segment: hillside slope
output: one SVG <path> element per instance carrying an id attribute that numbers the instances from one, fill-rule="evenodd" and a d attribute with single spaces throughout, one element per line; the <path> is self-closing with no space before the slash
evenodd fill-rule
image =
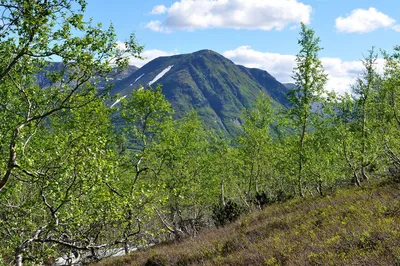
<path id="1" fill-rule="evenodd" d="M 265 71 L 256 69 L 250 69 L 236 65 L 231 61 L 219 54 L 210 50 L 202 50 L 194 53 L 157 58 L 146 64 L 127 78 L 116 83 L 111 93 L 123 96 L 127 95 L 133 90 L 150 85 L 162 84 L 164 94 L 171 103 L 177 117 L 181 117 L 192 109 L 196 110 L 204 120 L 207 127 L 233 135 L 237 132 L 242 109 L 251 107 L 257 97 L 262 92 L 272 97 L 275 106 L 281 105 L 288 106 L 286 96 L 288 89 Z"/>
<path id="2" fill-rule="evenodd" d="M 261 211 L 254 212 L 227 227 L 210 230 L 193 239 L 187 239 L 179 243 L 174 243 L 159 245 L 140 252 L 135 252 L 128 256 L 102 262 L 96 265 L 241 265 L 400 265 L 400 184 L 389 184 L 371 185 L 365 188 L 350 188 L 339 191 L 332 195 L 321 198 L 302 200 L 298 199 L 283 203 L 271 205 Z"/>

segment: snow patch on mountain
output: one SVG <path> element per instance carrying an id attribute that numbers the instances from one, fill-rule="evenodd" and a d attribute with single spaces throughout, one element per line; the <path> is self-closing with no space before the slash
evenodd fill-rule
<path id="1" fill-rule="evenodd" d="M 123 99 L 127 97 L 127 95 L 124 96 L 116 100 L 110 107 L 111 108 L 115 106 L 117 104 Z"/>
<path id="2" fill-rule="evenodd" d="M 143 74 L 139 76 L 139 77 L 135 79 L 134 83 L 135 83 L 146 74 L 144 72 Z"/>
<path id="3" fill-rule="evenodd" d="M 150 81 L 148 85 L 150 86 L 163 77 L 167 72 L 171 70 L 174 65 L 170 65 L 161 72 L 151 81 Z"/>

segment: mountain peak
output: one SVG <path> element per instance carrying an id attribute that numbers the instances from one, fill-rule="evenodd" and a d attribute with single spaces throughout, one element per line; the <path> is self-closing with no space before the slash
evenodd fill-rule
<path id="1" fill-rule="evenodd" d="M 193 109 L 204 119 L 206 126 L 235 136 L 240 129 L 240 116 L 243 109 L 252 107 L 259 94 L 264 93 L 272 98 L 274 106 L 281 105 L 287 106 L 285 95 L 287 91 L 286 87 L 279 82 L 265 71 L 257 69 L 250 69 L 237 65 L 217 52 L 207 49 L 203 49 L 193 53 L 176 55 L 167 57 L 160 57 L 151 61 L 136 71 L 129 77 L 117 84 L 111 93 L 114 94 L 119 93 L 121 97 L 128 95 L 133 90 L 149 86 L 154 86 L 158 83 L 162 84 L 162 92 L 171 103 L 177 117 L 181 117 Z"/>
<path id="2" fill-rule="evenodd" d="M 218 53 L 212 50 L 207 49 L 204 49 L 197 51 L 192 54 L 216 54 L 220 55 Z"/>

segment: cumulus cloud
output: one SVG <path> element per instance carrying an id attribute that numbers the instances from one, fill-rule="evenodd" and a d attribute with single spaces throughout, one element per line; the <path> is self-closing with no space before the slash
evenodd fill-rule
<path id="1" fill-rule="evenodd" d="M 362 73 L 364 67 L 361 61 L 344 61 L 338 58 L 321 58 L 321 61 L 327 74 L 328 74 L 327 88 L 341 94 L 343 94 L 347 92 L 351 93 L 351 87 L 355 82 L 360 73 Z"/>
<path id="2" fill-rule="evenodd" d="M 170 56 L 178 54 L 177 51 L 169 52 L 164 51 L 156 49 L 152 49 L 148 50 L 144 50 L 142 54 L 141 55 L 144 59 L 140 59 L 132 57 L 129 58 L 129 64 L 132 65 L 139 67 L 139 68 L 156 58 L 164 56 Z M 125 44 L 122 42 L 117 42 L 118 48 L 122 50 L 125 49 Z"/>
<path id="3" fill-rule="evenodd" d="M 292 82 L 292 70 L 295 65 L 295 55 L 285 55 L 274 53 L 266 53 L 254 50 L 249 46 L 242 46 L 235 49 L 224 52 L 223 55 L 231 60 L 236 64 L 243 65 L 250 68 L 257 68 L 266 70 L 279 81 L 285 83 Z"/>
<path id="4" fill-rule="evenodd" d="M 153 31 L 158 32 L 166 33 L 170 33 L 170 29 L 164 26 L 162 22 L 158 20 L 154 20 L 156 21 L 151 21 L 147 23 L 145 27 Z"/>
<path id="5" fill-rule="evenodd" d="M 163 14 L 167 12 L 167 7 L 164 5 L 156 5 L 158 6 L 154 6 L 151 12 L 151 14 L 156 15 Z"/>
<path id="6" fill-rule="evenodd" d="M 295 55 L 285 55 L 274 53 L 266 53 L 254 50 L 249 46 L 242 46 L 235 49 L 224 52 L 223 55 L 237 64 L 243 65 L 247 67 L 263 69 L 267 71 L 279 81 L 283 83 L 289 83 L 293 82 L 292 76 L 293 72 L 292 71 L 295 65 Z M 321 58 L 321 61 L 328 76 L 327 89 L 336 91 L 338 93 L 343 94 L 346 92 L 351 92 L 351 87 L 355 82 L 357 78 L 364 68 L 361 61 L 344 61 L 338 58 Z M 382 60 L 377 60 L 377 71 L 382 73 L 384 61 Z"/>
<path id="7" fill-rule="evenodd" d="M 371 7 L 367 10 L 363 9 L 356 9 L 352 11 L 350 15 L 344 18 L 339 16 L 336 20 L 336 30 L 347 33 L 365 33 L 373 31 L 379 28 L 389 28 L 393 27 L 396 22 L 397 21 L 385 14 L 380 12 L 376 9 Z"/>
<path id="8" fill-rule="evenodd" d="M 173 30 L 189 30 L 212 28 L 224 28 L 241 29 L 262 30 L 269 31 L 274 29 L 281 30 L 288 26 L 302 22 L 306 24 L 310 23 L 310 19 L 312 7 L 296 0 L 197 0 L 181 0 L 173 3 L 170 7 L 165 9 L 155 6 L 152 11 L 163 11 L 167 13 L 166 21 L 152 21 L 147 24 L 147 28 L 159 32 L 165 32 Z"/>
<path id="9" fill-rule="evenodd" d="M 154 59 L 159 57 L 166 56 L 170 56 L 175 55 L 178 53 L 176 51 L 170 52 L 168 52 L 156 49 L 151 49 L 153 50 L 146 50 L 142 53 L 142 57 L 145 59 L 143 60 L 135 58 L 130 58 L 130 64 L 139 67 L 141 67 L 149 62 Z"/>

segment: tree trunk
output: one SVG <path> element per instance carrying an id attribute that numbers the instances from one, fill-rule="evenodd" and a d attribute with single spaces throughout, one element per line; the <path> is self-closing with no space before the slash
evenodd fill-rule
<path id="1" fill-rule="evenodd" d="M 304 121 L 302 127 L 301 136 L 300 134 L 299 153 L 299 160 L 298 179 L 298 185 L 299 195 L 302 197 L 304 197 L 303 184 L 302 185 L 303 181 L 302 173 L 304 156 L 303 154 L 304 150 L 304 142 L 306 126 L 306 121 Z"/>
<path id="2" fill-rule="evenodd" d="M 182 237 L 182 231 L 180 226 L 180 222 L 179 207 L 171 204 L 170 208 L 172 216 L 172 229 L 175 239 L 179 241 Z"/>
<path id="3" fill-rule="evenodd" d="M 357 173 L 354 173 L 353 176 L 353 182 L 356 186 L 360 187 L 361 186 L 361 182 L 358 176 L 357 177 Z"/>
<path id="4" fill-rule="evenodd" d="M 17 151 L 16 153 L 17 147 L 17 138 L 18 138 L 21 131 L 25 125 L 26 124 L 22 124 L 14 130 L 9 149 L 9 157 L 6 172 L 0 181 L 0 193 L 2 190 L 7 184 L 12 173 L 13 169 L 17 167 Z"/>
<path id="5" fill-rule="evenodd" d="M 361 174 L 362 180 L 360 181 L 365 181 L 369 179 L 369 178 L 365 171 L 366 162 L 365 158 L 366 152 L 366 116 L 365 105 L 366 103 L 364 101 L 363 106 L 362 117 L 363 121 L 362 126 L 362 145 L 361 164 Z"/>
<path id="6" fill-rule="evenodd" d="M 224 185 L 224 175 L 221 180 L 221 202 L 222 206 L 226 206 L 225 198 Z"/>
<path id="7" fill-rule="evenodd" d="M 15 256 L 15 265 L 18 266 L 23 266 L 23 250 L 21 248 L 17 248 Z"/>
<path id="8" fill-rule="evenodd" d="M 125 255 L 128 255 L 130 252 L 128 240 L 126 240 L 126 242 L 124 244 L 124 249 Z"/>
<path id="9" fill-rule="evenodd" d="M 322 198 L 323 194 L 322 185 L 322 181 L 320 178 L 317 182 L 317 191 L 320 195 Z"/>
<path id="10" fill-rule="evenodd" d="M 254 164 L 252 161 L 251 165 L 250 174 L 249 183 L 247 195 L 250 200 L 251 198 L 251 194 L 253 183 L 253 178 Z"/>

